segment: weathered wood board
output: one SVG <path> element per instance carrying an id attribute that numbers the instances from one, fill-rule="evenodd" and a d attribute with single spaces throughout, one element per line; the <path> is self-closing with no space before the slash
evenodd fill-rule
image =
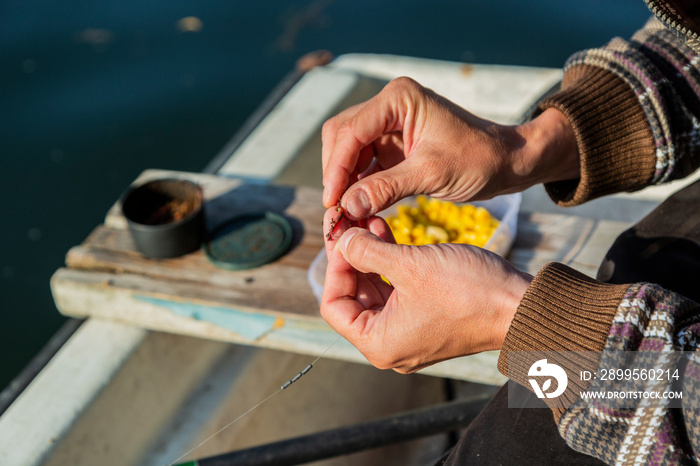
<path id="1" fill-rule="evenodd" d="M 320 317 L 318 303 L 307 280 L 307 272 L 312 261 L 323 247 L 321 191 L 312 188 L 249 184 L 219 176 L 150 170 L 144 173 L 135 183 L 163 176 L 184 177 L 199 182 L 204 189 L 207 224 L 209 229 L 239 213 L 261 210 L 270 210 L 284 215 L 292 224 L 294 235 L 290 251 L 278 260 L 259 268 L 242 271 L 223 270 L 211 264 L 200 250 L 179 258 L 161 260 L 149 259 L 136 252 L 118 205 L 110 210 L 103 225 L 98 226 L 85 241 L 67 252 L 66 267 L 58 270 L 51 279 L 52 290 L 57 307 L 63 314 L 80 318 L 92 317 L 122 322 L 148 329 L 317 355 L 337 339 L 337 335 Z M 533 274 L 551 260 L 564 262 L 594 277 L 598 263 L 614 239 L 627 225 L 620 222 L 609 222 L 570 216 L 532 213 L 520 215 L 518 235 L 508 259 L 517 267 Z M 495 384 L 505 380 L 496 369 L 497 353 L 485 353 L 439 364 L 423 372 L 430 374 Z M 350 361 L 365 362 L 364 357 L 342 339 L 328 351 L 327 356 Z"/>

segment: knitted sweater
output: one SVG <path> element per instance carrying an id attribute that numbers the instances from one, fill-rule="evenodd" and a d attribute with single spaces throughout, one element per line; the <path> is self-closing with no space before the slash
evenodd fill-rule
<path id="1" fill-rule="evenodd" d="M 543 102 L 538 111 L 553 107 L 564 113 L 574 129 L 581 157 L 581 179 L 547 184 L 546 188 L 553 200 L 564 206 L 576 205 L 597 197 L 615 192 L 630 191 L 684 177 L 700 166 L 700 48 L 697 34 L 700 30 L 700 8 L 691 1 L 660 2 L 645 0 L 656 16 L 628 41 L 616 38 L 604 47 L 575 54 L 567 62 L 561 91 Z M 600 351 L 662 349 L 681 351 L 698 351 L 697 338 L 700 334 L 700 305 L 682 296 L 652 284 L 611 285 L 594 280 L 562 264 L 549 264 L 539 272 L 528 289 L 511 324 L 499 361 L 499 370 L 513 380 L 529 388 L 527 369 L 508 370 L 508 353 L 512 351 Z M 600 412 L 579 399 L 565 410 L 553 408 L 560 434 L 572 448 L 596 457 L 610 464 L 674 464 L 697 463 L 700 456 L 700 374 L 700 356 L 697 361 L 690 361 L 685 371 L 684 409 L 634 409 Z"/>

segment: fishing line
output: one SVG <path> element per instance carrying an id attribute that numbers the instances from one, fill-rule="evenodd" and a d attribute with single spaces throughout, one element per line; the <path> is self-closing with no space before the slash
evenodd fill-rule
<path id="1" fill-rule="evenodd" d="M 188 455 L 201 447 L 215 437 L 247 415 L 261 406 L 287 388 L 308 372 L 342 337 L 338 336 L 332 343 L 309 364 L 305 368 L 283 384 L 281 387 L 261 401 L 256 404 L 205 439 L 197 445 L 167 465 L 168 466 L 174 466 L 179 461 Z"/>

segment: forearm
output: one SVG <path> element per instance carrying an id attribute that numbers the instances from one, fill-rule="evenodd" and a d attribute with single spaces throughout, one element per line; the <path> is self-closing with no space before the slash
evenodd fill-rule
<path id="1" fill-rule="evenodd" d="M 554 201 L 563 206 L 577 205 L 598 197 L 618 192 L 638 190 L 650 184 L 656 165 L 656 149 L 650 125 L 634 92 L 622 79 L 607 71 L 593 66 L 581 65 L 567 69 L 562 86 L 562 91 L 541 103 L 540 111 L 548 112 L 555 108 L 565 115 L 571 126 L 579 153 L 579 177 L 566 180 L 555 180 L 544 185 Z"/>
<path id="2" fill-rule="evenodd" d="M 512 159 L 510 167 L 514 179 L 510 182 L 516 187 L 524 189 L 537 184 L 576 179 L 580 177 L 580 167 L 578 147 L 573 129 L 569 121 L 563 113 L 557 109 L 551 108 L 542 112 L 535 118 L 526 123 L 515 128 L 517 135 L 516 139 L 520 144 L 516 143 L 512 153 Z"/>

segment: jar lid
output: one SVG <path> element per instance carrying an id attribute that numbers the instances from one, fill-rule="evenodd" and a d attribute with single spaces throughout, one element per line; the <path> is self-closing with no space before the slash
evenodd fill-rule
<path id="1" fill-rule="evenodd" d="M 255 212 L 240 215 L 227 220 L 213 231 L 203 245 L 203 250 L 210 261 L 218 267 L 231 270 L 242 270 L 258 267 L 273 261 L 283 255 L 288 249 L 291 243 L 292 235 L 292 230 L 288 221 L 280 215 L 270 212 Z"/>

